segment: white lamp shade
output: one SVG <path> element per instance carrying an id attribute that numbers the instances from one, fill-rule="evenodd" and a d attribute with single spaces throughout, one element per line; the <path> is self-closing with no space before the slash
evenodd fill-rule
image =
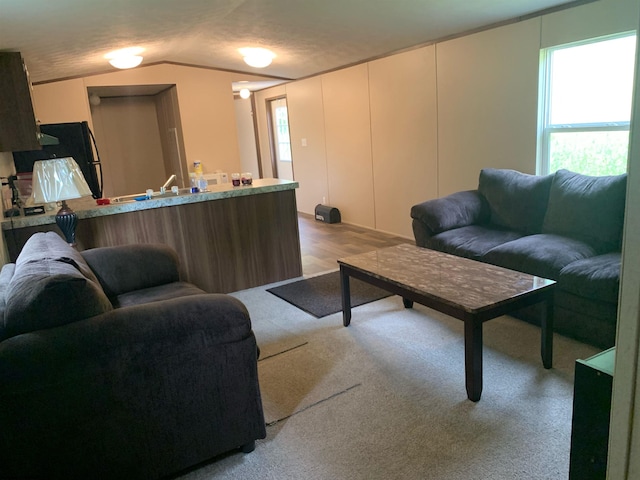
<path id="1" fill-rule="evenodd" d="M 72 157 L 65 157 L 36 161 L 34 164 L 32 182 L 32 198 L 34 204 L 41 204 L 79 198 L 86 196 L 93 194 L 92 193 L 78 165 Z"/>

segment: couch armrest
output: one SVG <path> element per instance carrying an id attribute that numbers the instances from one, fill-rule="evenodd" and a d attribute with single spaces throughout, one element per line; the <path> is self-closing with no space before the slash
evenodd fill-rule
<path id="1" fill-rule="evenodd" d="M 411 214 L 416 242 L 420 245 L 421 240 L 445 231 L 470 225 L 488 222 L 490 213 L 489 207 L 483 196 L 476 190 L 468 190 L 454 193 L 444 197 L 431 200 L 415 205 L 411 209 Z"/>
<path id="2" fill-rule="evenodd" d="M 140 289 L 154 287 L 179 280 L 178 259 L 176 252 L 169 246 L 161 244 L 132 244 L 119 246 L 95 248 L 83 251 L 82 255 L 95 274 L 108 297 L 112 298 L 118 295 Z"/>
<path id="3" fill-rule="evenodd" d="M 22 334 L 0 342 L 0 384 L 13 390 L 32 388 L 38 384 L 55 384 L 67 376 L 74 378 L 100 376 L 111 370 L 121 373 L 136 368 L 136 364 L 155 364 L 186 350 L 204 348 L 241 341 L 252 336 L 250 316 L 245 306 L 234 297 L 224 294 L 202 294 L 182 297 L 117 309 L 83 320 L 58 327 Z"/>
<path id="4" fill-rule="evenodd" d="M 202 294 L 119 309 L 71 324 L 16 336 L 0 343 L 0 431 L 0 460 L 4 474 L 21 478 L 87 478 L 104 467 L 105 451 L 110 452 L 108 475 L 114 478 L 157 478 L 265 436 L 257 373 L 257 348 L 248 313 L 243 304 L 231 296 L 219 294 Z"/>

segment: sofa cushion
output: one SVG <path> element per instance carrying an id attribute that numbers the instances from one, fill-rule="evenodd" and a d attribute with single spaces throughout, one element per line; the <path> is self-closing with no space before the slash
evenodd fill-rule
<path id="1" fill-rule="evenodd" d="M 490 223 L 528 234 L 540 233 L 546 211 L 553 175 L 541 176 L 526 174 L 514 170 L 502 169 L 482 169 L 480 173 L 478 190 L 486 199 L 490 208 Z"/>
<path id="2" fill-rule="evenodd" d="M 159 244 L 129 244 L 116 246 L 96 248 L 83 251 L 82 256 L 94 272 L 107 296 L 112 299 L 122 294 L 178 281 L 179 277 L 177 253 L 167 245 Z"/>
<path id="3" fill-rule="evenodd" d="M 517 232 L 479 225 L 473 225 L 446 231 L 436 235 L 428 239 L 426 247 L 447 253 L 477 260 L 488 251 L 496 246 L 516 239 L 522 237 L 522 234 Z"/>
<path id="4" fill-rule="evenodd" d="M 14 270 L 5 291 L 6 302 L 3 323 L 0 327 L 0 338 L 5 338 L 32 331 L 59 326 L 106 312 L 113 308 L 90 268 L 79 253 L 53 232 L 34 234 L 25 244 L 16 262 Z"/>
<path id="5" fill-rule="evenodd" d="M 558 170 L 554 176 L 551 188 L 548 207 L 543 226 L 543 233 L 549 233 L 569 236 L 584 241 L 595 247 L 599 253 L 620 250 L 624 215 L 626 188 L 626 175 L 596 177 L 583 175 L 565 170 Z"/>
<path id="6" fill-rule="evenodd" d="M 572 238 L 549 234 L 537 234 L 523 237 L 498 246 L 488 251 L 481 259 L 482 261 L 507 268 L 549 279 L 558 280 L 561 270 L 567 265 L 573 262 L 597 255 L 595 250 L 588 244 Z"/>
<path id="7" fill-rule="evenodd" d="M 614 304 L 618 302 L 619 281 L 621 266 L 621 252 L 611 252 L 571 263 L 562 269 L 560 273 L 558 285 L 561 289 L 569 292 L 577 296 Z"/>

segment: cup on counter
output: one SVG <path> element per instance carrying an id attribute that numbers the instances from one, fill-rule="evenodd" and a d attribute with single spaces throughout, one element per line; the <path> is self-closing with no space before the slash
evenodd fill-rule
<path id="1" fill-rule="evenodd" d="M 241 182 L 241 178 L 239 173 L 232 173 L 231 176 L 233 187 L 240 186 Z"/>
<path id="2" fill-rule="evenodd" d="M 241 181 L 242 185 L 247 186 L 252 185 L 252 174 L 249 172 L 245 172 L 241 174 Z"/>

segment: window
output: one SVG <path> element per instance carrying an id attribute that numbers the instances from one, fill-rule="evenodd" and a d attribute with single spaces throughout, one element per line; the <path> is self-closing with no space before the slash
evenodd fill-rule
<path id="1" fill-rule="evenodd" d="M 588 175 L 613 175 L 626 172 L 635 60 L 636 34 L 626 34 L 621 36 L 611 37 L 546 49 L 542 51 L 541 58 L 542 69 L 541 96 L 540 147 L 538 157 L 538 174 L 552 173 L 562 168 Z"/>
<path id="2" fill-rule="evenodd" d="M 279 161 L 286 161 L 291 162 L 292 160 L 290 140 L 288 118 L 287 105 L 275 106 L 275 119 L 277 136 L 278 154 Z"/>

